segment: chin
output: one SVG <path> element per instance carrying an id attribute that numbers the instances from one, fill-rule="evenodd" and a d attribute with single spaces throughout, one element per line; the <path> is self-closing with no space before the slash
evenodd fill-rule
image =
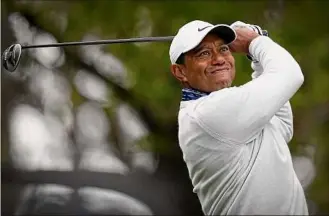
<path id="1" fill-rule="evenodd" d="M 232 82 L 228 80 L 224 80 L 226 81 L 221 81 L 216 84 L 216 88 L 214 89 L 218 90 L 231 87 Z"/>
<path id="2" fill-rule="evenodd" d="M 227 88 L 231 87 L 232 82 L 228 81 L 222 84 L 222 88 Z"/>

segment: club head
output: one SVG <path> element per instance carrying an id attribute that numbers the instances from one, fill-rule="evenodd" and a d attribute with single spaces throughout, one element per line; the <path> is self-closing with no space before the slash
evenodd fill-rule
<path id="1" fill-rule="evenodd" d="M 19 64 L 21 56 L 22 48 L 20 44 L 14 44 L 12 45 L 4 51 L 2 58 L 2 64 L 5 69 L 11 72 L 14 72 Z"/>

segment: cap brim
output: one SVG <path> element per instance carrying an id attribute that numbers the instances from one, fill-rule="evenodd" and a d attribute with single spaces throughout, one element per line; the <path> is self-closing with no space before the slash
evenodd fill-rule
<path id="1" fill-rule="evenodd" d="M 236 38 L 236 34 L 234 30 L 230 26 L 222 24 L 220 24 L 215 26 L 207 33 L 213 33 L 217 35 L 224 40 L 226 44 L 229 44 L 233 42 Z"/>
<path id="2" fill-rule="evenodd" d="M 229 44 L 233 42 L 236 38 L 236 34 L 233 28 L 232 29 L 229 25 L 223 24 L 219 24 L 217 25 L 210 27 L 212 28 L 205 29 L 198 39 L 194 42 L 192 46 L 188 47 L 184 52 L 185 53 L 193 49 L 198 46 L 201 42 L 209 33 L 213 33 L 217 35 L 222 39 L 224 40 L 225 44 Z"/>

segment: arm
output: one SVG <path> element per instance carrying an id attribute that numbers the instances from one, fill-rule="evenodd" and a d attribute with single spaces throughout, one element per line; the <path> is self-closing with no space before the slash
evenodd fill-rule
<path id="1" fill-rule="evenodd" d="M 259 36 L 250 43 L 249 51 L 260 63 L 264 67 L 264 72 L 257 78 L 239 87 L 233 87 L 217 91 L 212 93 L 199 102 L 195 108 L 195 117 L 199 124 L 214 137 L 227 142 L 236 143 L 245 143 L 253 139 L 264 127 L 281 107 L 289 101 L 303 83 L 304 77 L 298 64 L 290 54 L 283 48 L 269 38 L 264 36 Z"/>
<path id="2" fill-rule="evenodd" d="M 284 138 L 287 143 L 290 142 L 293 136 L 293 116 L 291 106 L 289 102 L 289 101 L 281 107 L 278 112 L 277 111 L 272 119 L 271 118 L 271 123 L 275 125 L 278 129 Z M 263 72 L 264 71 L 262 66 L 259 62 L 255 61 L 251 62 L 251 66 L 254 71 L 252 74 L 252 79 L 255 79 L 260 76 Z"/>

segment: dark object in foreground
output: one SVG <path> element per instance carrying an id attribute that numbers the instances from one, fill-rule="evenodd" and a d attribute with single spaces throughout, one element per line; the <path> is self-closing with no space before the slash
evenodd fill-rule
<path id="1" fill-rule="evenodd" d="M 26 171 L 18 170 L 7 164 L 2 164 L 2 194 L 6 196 L 0 203 L 7 208 L 2 209 L 2 215 L 13 215 L 16 213 L 22 215 L 52 215 L 56 214 L 67 215 L 94 215 L 98 214 L 115 215 L 130 215 L 126 213 L 133 208 L 125 203 L 123 199 L 119 199 L 121 203 L 117 208 L 111 209 L 111 205 L 99 205 L 98 208 L 90 208 L 89 201 L 95 200 L 100 203 L 107 202 L 115 197 L 118 193 L 144 204 L 152 211 L 153 215 L 195 215 L 199 216 L 203 215 L 200 205 L 196 196 L 192 191 L 191 185 L 186 172 L 181 171 L 182 168 L 177 169 L 177 162 L 174 167 L 171 162 L 162 162 L 157 172 L 152 175 L 141 170 L 136 170 L 126 175 L 102 172 L 77 170 L 69 171 Z M 67 188 L 73 192 L 68 196 L 60 190 L 54 189 L 41 193 L 39 188 L 51 186 Z M 31 192 L 27 197 L 23 195 L 27 188 L 31 188 Z"/>

